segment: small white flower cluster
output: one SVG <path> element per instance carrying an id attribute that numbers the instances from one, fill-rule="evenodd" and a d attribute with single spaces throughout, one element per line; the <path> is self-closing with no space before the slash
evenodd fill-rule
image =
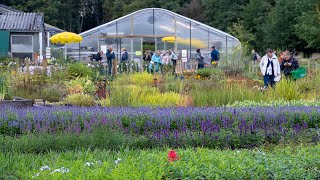
<path id="1" fill-rule="evenodd" d="M 51 170 L 49 166 L 42 166 L 40 169 L 40 171 Z M 31 177 L 33 178 L 37 177 L 41 174 L 40 173 L 39 171 L 38 173 Z"/>
<path id="2" fill-rule="evenodd" d="M 102 161 L 98 160 L 97 161 L 91 162 L 87 162 L 83 165 L 86 166 L 91 166 L 95 164 L 102 165 Z"/>
<path id="3" fill-rule="evenodd" d="M 39 173 L 38 173 L 33 176 L 31 177 L 33 178 L 37 177 L 41 174 Z"/>
<path id="4" fill-rule="evenodd" d="M 119 158 L 118 157 L 116 161 L 115 159 L 115 164 L 116 164 L 120 163 L 121 159 Z"/>
<path id="5" fill-rule="evenodd" d="M 64 173 L 68 173 L 69 171 L 69 169 L 64 167 L 63 167 L 56 169 L 49 174 L 52 174 L 56 172 L 64 174 Z"/>
<path id="6" fill-rule="evenodd" d="M 49 170 L 51 170 L 49 166 L 44 166 L 40 168 L 40 171 Z"/>
<path id="7" fill-rule="evenodd" d="M 233 154 L 237 154 L 241 152 L 240 150 L 237 150 L 233 152 Z"/>

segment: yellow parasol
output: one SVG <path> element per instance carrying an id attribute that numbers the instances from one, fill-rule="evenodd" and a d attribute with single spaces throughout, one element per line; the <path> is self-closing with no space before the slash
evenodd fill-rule
<path id="1" fill-rule="evenodd" d="M 207 46 L 202 41 L 198 39 L 192 38 L 191 40 L 191 44 L 193 47 L 200 48 L 206 48 Z M 183 44 L 187 45 L 190 44 L 190 39 L 184 39 L 179 37 L 178 36 L 176 40 L 178 44 Z M 162 38 L 162 42 L 174 43 L 175 39 L 175 37 L 173 36 L 170 36 Z"/>
<path id="2" fill-rule="evenodd" d="M 63 33 L 59 33 L 51 37 L 50 38 L 51 42 L 54 43 L 66 44 L 73 43 L 77 43 L 82 41 L 82 37 L 80 35 L 70 32 L 61 32 Z"/>
<path id="3" fill-rule="evenodd" d="M 50 37 L 50 40 L 52 43 L 59 44 L 57 43 L 61 44 L 78 43 L 79 43 L 79 60 L 80 58 L 80 43 L 82 40 L 83 39 L 82 36 L 79 35 L 71 32 L 63 32 L 61 33 L 55 34 L 54 36 Z M 67 56 L 67 49 L 65 45 L 65 60 Z"/>

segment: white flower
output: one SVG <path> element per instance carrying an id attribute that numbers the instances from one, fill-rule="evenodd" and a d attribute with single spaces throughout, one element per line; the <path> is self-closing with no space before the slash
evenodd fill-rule
<path id="1" fill-rule="evenodd" d="M 94 162 L 98 163 L 96 164 L 102 165 L 102 161 L 98 160 Z"/>
<path id="2" fill-rule="evenodd" d="M 94 164 L 95 163 L 89 162 L 87 162 L 83 165 L 88 166 L 90 166 Z"/>
<path id="3" fill-rule="evenodd" d="M 62 168 L 56 169 L 49 174 L 52 174 L 56 172 L 62 173 L 62 174 L 70 172 L 68 171 L 70 170 L 64 167 L 60 167 Z"/>
<path id="4" fill-rule="evenodd" d="M 31 177 L 33 178 L 37 177 L 41 174 L 39 173 L 38 173 L 33 176 Z"/>
<path id="5" fill-rule="evenodd" d="M 44 166 L 40 168 L 40 171 L 49 170 L 50 170 L 50 167 L 48 166 Z"/>
<path id="6" fill-rule="evenodd" d="M 240 151 L 235 151 L 238 153 L 240 153 Z"/>
<path id="7" fill-rule="evenodd" d="M 122 160 L 119 158 L 118 157 L 116 161 L 115 159 L 115 163 L 117 164 Z"/>

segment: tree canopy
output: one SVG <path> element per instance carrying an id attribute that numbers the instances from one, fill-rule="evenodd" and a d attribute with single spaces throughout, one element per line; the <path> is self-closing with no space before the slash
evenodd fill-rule
<path id="1" fill-rule="evenodd" d="M 320 51 L 320 5 L 319 0 L 310 0 L 306 1 L 296 0 L 119 0 L 115 1 L 111 0 L 0 0 L 1 3 L 26 12 L 43 12 L 45 15 L 45 22 L 66 30 L 78 33 L 82 32 L 112 20 L 143 8 L 156 7 L 167 9 L 209 25 L 216 28 L 233 34 L 250 47 L 261 51 L 269 47 L 282 50 L 288 49 Z"/>

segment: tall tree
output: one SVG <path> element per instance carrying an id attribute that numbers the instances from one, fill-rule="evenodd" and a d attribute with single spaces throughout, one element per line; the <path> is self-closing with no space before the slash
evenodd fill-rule
<path id="1" fill-rule="evenodd" d="M 267 20 L 268 15 L 272 8 L 275 3 L 275 2 L 268 0 L 250 0 L 250 1 L 245 7 L 243 12 L 242 13 L 243 21 L 243 25 L 245 29 L 249 31 L 249 33 L 253 35 L 254 37 L 250 39 L 248 43 L 250 44 L 251 48 L 253 48 L 259 51 L 264 51 L 264 36 L 265 38 L 264 29 L 264 25 L 268 23 Z"/>
<path id="2" fill-rule="evenodd" d="M 226 31 L 227 27 L 231 27 L 233 23 L 237 22 L 239 18 L 242 19 L 241 14 L 245 6 L 249 1 L 250 0 L 203 0 L 203 4 L 205 8 L 205 14 L 207 18 L 207 23 L 211 26 L 221 30 Z"/>
<path id="3" fill-rule="evenodd" d="M 263 27 L 264 33 L 265 33 L 264 38 L 264 48 L 270 47 L 273 48 L 278 48 L 283 50 L 286 49 L 294 49 L 301 50 L 306 46 L 306 42 L 298 37 L 295 32 L 295 24 L 297 24 L 297 17 L 301 15 L 304 10 L 302 7 L 305 3 L 304 1 L 302 2 L 299 0 L 276 0 L 275 6 L 270 12 L 266 22 Z"/>
<path id="4" fill-rule="evenodd" d="M 180 14 L 182 15 L 198 21 L 200 22 L 204 22 L 206 19 L 204 12 L 204 7 L 202 5 L 200 0 L 192 0 L 191 2 L 185 5 L 179 11 Z"/>
<path id="5" fill-rule="evenodd" d="M 320 3 L 318 4 L 317 5 L 316 0 L 310 0 L 306 6 L 306 12 L 303 12 L 301 16 L 298 17 L 298 21 L 296 25 L 295 26 L 297 36 L 306 41 L 307 43 L 307 48 L 313 48 L 319 50 L 320 50 Z"/>

